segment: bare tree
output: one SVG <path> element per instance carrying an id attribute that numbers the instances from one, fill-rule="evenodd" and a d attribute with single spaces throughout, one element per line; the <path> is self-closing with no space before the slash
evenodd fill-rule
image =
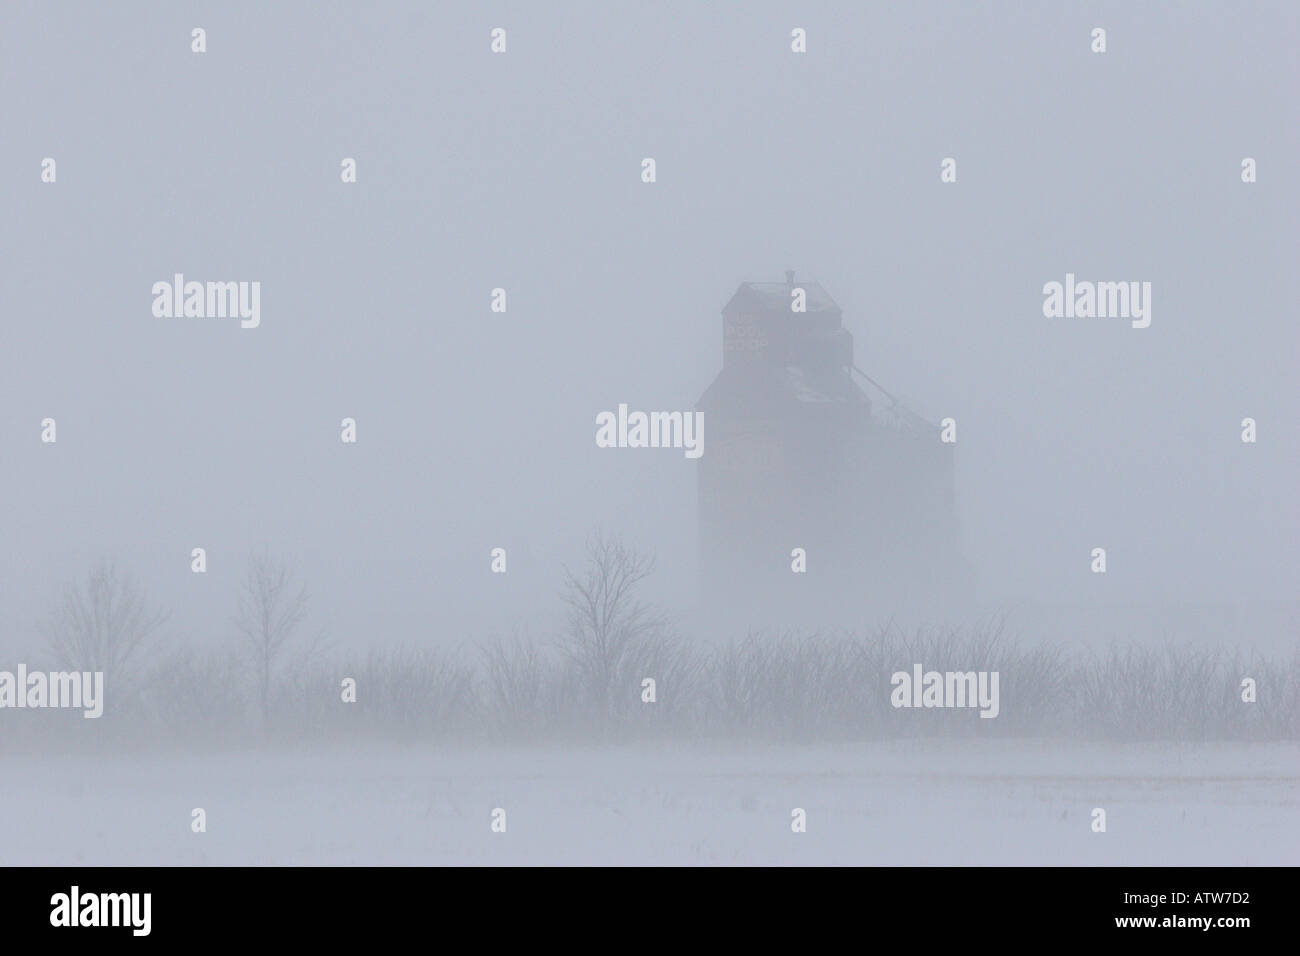
<path id="1" fill-rule="evenodd" d="M 637 598 L 639 586 L 654 571 L 654 558 L 638 553 L 617 539 L 598 532 L 587 541 L 587 568 L 579 575 L 566 568 L 561 598 L 567 607 L 567 628 L 559 645 L 579 669 L 584 688 L 589 694 L 602 723 L 607 722 L 611 711 L 612 696 L 620 679 L 632 677 L 623 673 L 638 647 L 663 630 L 665 619 Z"/>
<path id="2" fill-rule="evenodd" d="M 120 696 L 135 677 L 131 670 L 167 618 L 167 613 L 150 607 L 142 592 L 130 577 L 119 573 L 113 563 L 101 562 L 92 569 L 86 581 L 68 585 L 51 616 L 38 626 L 39 633 L 61 669 L 103 672 L 106 686 L 115 688 L 114 694 Z"/>
<path id="3" fill-rule="evenodd" d="M 309 596 L 305 586 L 296 586 L 286 563 L 264 552 L 250 556 L 248 572 L 240 594 L 237 626 L 244 638 L 257 683 L 259 707 L 264 730 L 269 726 L 271 705 L 271 684 L 275 669 L 283 652 L 306 616 Z"/>

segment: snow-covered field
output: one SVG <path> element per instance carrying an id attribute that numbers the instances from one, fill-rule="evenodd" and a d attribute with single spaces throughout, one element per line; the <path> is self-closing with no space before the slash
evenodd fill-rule
<path id="1" fill-rule="evenodd" d="M 707 745 L 463 750 L 416 748 L 143 754 L 94 757 L 9 755 L 0 758 L 0 814 L 7 823 L 0 851 L 2 865 L 489 864 L 1243 865 L 1300 863 L 1300 745 L 1098 745 L 1053 741 L 928 741 L 795 747 Z M 807 833 L 791 832 L 791 810 L 807 811 Z M 1106 809 L 1107 833 L 1093 833 L 1092 808 Z M 206 810 L 207 832 L 191 832 L 191 810 Z M 493 808 L 506 810 L 506 833 L 491 832 Z"/>

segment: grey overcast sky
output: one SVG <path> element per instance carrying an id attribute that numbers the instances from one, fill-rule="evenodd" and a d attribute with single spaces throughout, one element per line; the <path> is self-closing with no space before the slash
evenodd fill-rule
<path id="1" fill-rule="evenodd" d="M 7 3 L 0 7 L 0 293 L 0 632 L 23 637 L 59 588 L 99 557 L 116 558 L 194 634 L 223 634 L 251 547 L 288 555 L 315 593 L 312 620 L 343 643 L 398 638 L 449 643 L 535 621 L 597 523 L 660 556 L 654 594 L 676 608 L 695 602 L 695 464 L 677 452 L 596 449 L 593 416 L 606 408 L 691 409 L 721 364 L 720 308 L 743 280 L 779 280 L 787 267 L 821 283 L 843 308 L 860 366 L 929 417 L 958 419 L 957 480 L 963 538 L 985 602 L 1242 602 L 1294 600 L 1300 532 L 1296 323 L 1297 5 L 1293 3 L 379 3 Z M 179 272 L 191 279 L 261 281 L 261 327 L 245 331 L 233 320 L 154 318 L 150 286 Z M 1043 283 L 1078 278 L 1152 282 L 1152 323 L 1043 317 Z M 1089 550 L 1109 550 L 1105 587 L 1086 571 Z M 488 551 L 509 549 L 509 575 L 488 574 Z M 208 549 L 209 574 L 189 573 L 194 546 Z M 357 158 L 359 183 L 340 183 L 341 158 Z M 341 418 L 358 420 L 358 444 L 339 442 Z M 489 30 L 507 29 L 508 53 L 490 54 Z M 959 182 L 940 184 L 939 162 L 956 157 Z M 791 28 L 808 30 L 808 54 L 790 53 Z M 488 310 L 493 287 L 508 289 L 508 313 Z M 58 444 L 39 442 L 44 417 L 58 419 Z M 1258 183 L 1241 183 L 1242 157 L 1258 160 Z M 1089 51 L 1091 28 L 1107 29 L 1108 52 Z M 656 158 L 658 182 L 640 182 L 641 158 Z M 1258 443 L 1239 440 L 1245 416 L 1258 420 Z M 207 53 L 189 51 L 194 26 L 207 29 Z M 57 183 L 40 182 L 42 158 L 57 160 Z"/>

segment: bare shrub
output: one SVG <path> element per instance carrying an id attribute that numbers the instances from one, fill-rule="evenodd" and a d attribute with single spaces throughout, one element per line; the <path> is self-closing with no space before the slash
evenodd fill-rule
<path id="1" fill-rule="evenodd" d="M 248 688 L 246 665 L 232 648 L 226 647 L 203 650 L 187 647 L 172 652 L 149 671 L 141 696 L 144 711 L 150 724 L 175 736 L 184 735 L 187 739 L 226 740 L 237 739 L 249 730 L 250 707 L 253 703 Z"/>
<path id="2" fill-rule="evenodd" d="M 360 665 L 345 667 L 342 672 L 357 679 L 357 703 L 343 708 L 342 713 L 355 706 L 361 721 L 372 728 L 412 738 L 446 737 L 456 732 L 472 731 L 480 721 L 480 710 L 475 691 L 475 675 L 472 667 L 455 655 L 427 648 L 417 649 L 397 647 L 372 651 Z M 338 681 L 334 680 L 331 692 L 332 701 L 339 701 Z"/>
<path id="3" fill-rule="evenodd" d="M 557 716 L 553 693 L 548 693 L 554 681 L 553 668 L 548 667 L 539 648 L 534 644 L 516 637 L 512 642 L 496 641 L 485 646 L 482 650 L 484 677 L 484 711 L 492 733 L 510 739 L 532 738 L 554 726 Z"/>

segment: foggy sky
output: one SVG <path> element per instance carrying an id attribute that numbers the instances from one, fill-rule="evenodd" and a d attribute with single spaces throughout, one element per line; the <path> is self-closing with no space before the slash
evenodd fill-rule
<path id="1" fill-rule="evenodd" d="M 808 3 L 318 4 L 8 4 L 0 10 L 0 293 L 0 636 L 22 639 L 60 586 L 106 556 L 135 573 L 184 634 L 225 635 L 250 548 L 287 555 L 314 592 L 311 621 L 345 645 L 394 638 L 446 645 L 536 621 L 597 524 L 660 556 L 653 595 L 676 608 L 696 602 L 695 466 L 678 451 L 596 448 L 594 416 L 621 403 L 645 410 L 691 410 L 722 364 L 720 310 L 742 280 L 779 281 L 787 268 L 822 284 L 843 309 L 860 367 L 931 419 L 957 419 L 956 477 L 963 541 L 985 602 L 1129 603 L 1294 601 L 1300 524 L 1295 331 L 1297 10 L 1293 4 L 826 4 Z M 262 326 L 244 331 L 235 320 L 153 318 L 151 285 L 178 272 L 196 280 L 260 280 Z M 1120 319 L 1044 319 L 1041 287 L 1070 271 L 1081 279 L 1152 282 L 1152 327 L 1139 331 Z M 490 548 L 508 548 L 509 574 L 489 574 Z M 207 548 L 209 574 L 190 574 L 190 548 Z M 1107 548 L 1107 576 L 1088 573 L 1089 551 Z M 508 29 L 508 53 L 489 53 L 489 29 Z M 341 158 L 357 158 L 359 183 L 339 182 Z M 58 444 L 40 443 L 40 419 L 58 419 Z M 358 444 L 339 442 L 341 418 L 358 420 Z M 1109 52 L 1089 52 L 1092 27 L 1107 28 Z M 790 53 L 792 27 L 808 30 L 808 54 Z M 939 162 L 957 158 L 958 183 L 939 183 Z M 508 289 L 508 313 L 489 311 L 490 290 Z M 208 53 L 190 53 L 192 27 L 207 29 Z M 1258 184 L 1239 181 L 1244 156 L 1258 160 Z M 1239 441 L 1245 416 L 1259 421 L 1258 444 Z M 40 161 L 57 159 L 58 183 L 40 183 Z M 656 158 L 658 182 L 640 182 L 641 158 Z"/>

